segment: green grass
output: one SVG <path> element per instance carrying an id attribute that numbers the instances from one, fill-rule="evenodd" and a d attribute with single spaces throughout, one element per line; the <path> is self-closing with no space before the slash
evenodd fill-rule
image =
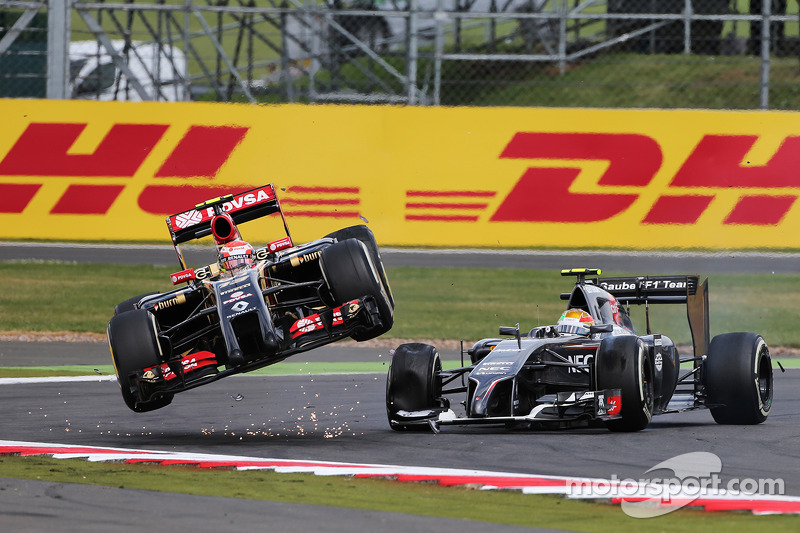
<path id="1" fill-rule="evenodd" d="M 4 291 L 0 306 L 0 330 L 39 331 L 62 331 L 103 333 L 117 303 L 136 295 L 156 290 L 163 291 L 172 289 L 169 274 L 178 269 L 147 266 L 98 266 L 49 262 L 0 262 L 0 274 Z"/>
<path id="2" fill-rule="evenodd" d="M 94 463 L 70 459 L 60 460 L 43 457 L 6 457 L 0 457 L 0 477 L 43 480 L 62 483 L 76 483 L 161 491 L 200 495 L 218 496 L 222 495 L 246 499 L 334 506 L 346 508 L 473 520 L 527 527 L 550 528 L 576 531 L 620 533 L 641 531 L 642 527 L 674 532 L 707 532 L 763 528 L 775 533 L 797 531 L 798 519 L 793 516 L 757 516 L 734 513 L 704 513 L 684 509 L 656 518 L 644 521 L 627 517 L 617 506 L 603 505 L 554 496 L 526 495 L 513 491 L 481 491 L 458 487 L 442 487 L 432 484 L 400 483 L 377 479 L 361 479 L 333 476 L 317 477 L 310 474 L 280 474 L 268 471 L 239 471 L 224 469 L 200 469 L 192 467 Z"/>
<path id="3" fill-rule="evenodd" d="M 558 294 L 571 290 L 573 281 L 553 271 L 504 269 L 395 267 L 386 270 L 396 299 L 395 326 L 384 337 L 402 339 L 460 339 L 470 342 L 497 334 L 499 326 L 519 323 L 522 330 L 555 322 L 565 307 Z M 0 262 L 0 277 L 3 281 L 3 298 L 0 302 L 0 331 L 61 331 L 103 333 L 117 303 L 132 296 L 151 291 L 170 291 L 169 275 L 174 269 L 165 267 L 52 263 L 42 262 Z M 796 304 L 791 288 L 800 286 L 800 274 L 757 275 L 713 275 L 709 282 L 711 335 L 732 331 L 751 331 L 759 333 L 773 346 L 800 346 L 800 330 L 792 313 L 786 313 Z M 680 344 L 688 344 L 690 340 L 684 305 L 651 306 L 651 323 L 654 331 L 667 334 Z M 640 332 L 644 331 L 644 309 L 633 306 L 631 313 Z"/>
<path id="4" fill-rule="evenodd" d="M 650 55 L 618 53 L 609 53 L 569 65 L 564 74 L 558 74 L 553 67 L 528 67 L 529 75 L 523 80 L 514 80 L 502 75 L 502 63 L 486 67 L 495 70 L 486 79 L 486 90 L 475 92 L 469 104 L 480 106 L 490 105 L 576 107 L 747 109 L 759 108 L 760 60 L 754 56 Z M 770 100 L 775 108 L 790 109 L 800 108 L 800 91 L 797 87 L 800 76 L 796 58 L 776 58 L 771 59 L 771 87 Z"/>

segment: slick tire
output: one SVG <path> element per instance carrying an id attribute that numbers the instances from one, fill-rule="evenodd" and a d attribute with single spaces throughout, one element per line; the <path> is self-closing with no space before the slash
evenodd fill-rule
<path id="1" fill-rule="evenodd" d="M 366 246 L 359 239 L 348 239 L 343 241 L 335 243 L 324 249 L 320 258 L 320 264 L 323 276 L 329 288 L 334 301 L 337 305 L 366 296 L 372 296 L 375 300 L 378 307 L 381 325 L 353 334 L 352 338 L 357 341 L 365 341 L 376 337 L 390 330 L 393 324 L 393 307 L 381 281 L 377 269 L 372 261 Z"/>
<path id="2" fill-rule="evenodd" d="M 386 407 L 390 428 L 399 431 L 409 430 L 428 431 L 430 426 L 423 424 L 406 424 L 406 420 L 398 416 L 399 411 L 420 411 L 439 408 L 441 404 L 439 400 L 442 389 L 440 374 L 442 368 L 439 354 L 435 347 L 420 343 L 408 343 L 399 346 L 392 357 L 387 377 L 386 396 Z"/>
<path id="3" fill-rule="evenodd" d="M 375 267 L 378 273 L 385 291 L 393 308 L 395 304 L 392 291 L 386 275 L 380 252 L 375 238 L 373 232 L 365 225 L 356 225 L 340 229 L 325 236 L 339 241 L 343 241 L 351 238 L 360 240 L 366 246 Z"/>
<path id="4" fill-rule="evenodd" d="M 707 396 L 707 404 L 715 421 L 719 424 L 734 425 L 752 425 L 764 422 L 770 413 L 773 397 L 773 378 L 771 358 L 767 345 L 761 336 L 755 333 L 738 332 L 722 334 L 714 337 L 709 347 L 708 357 L 703 365 L 703 380 Z"/>
<path id="5" fill-rule="evenodd" d="M 123 399 L 128 407 L 135 412 L 146 412 L 161 408 L 170 404 L 173 398 L 173 394 L 165 394 L 146 402 L 139 402 L 135 384 L 131 379 L 131 374 L 135 372 L 161 363 L 159 347 L 156 339 L 154 318 L 147 310 L 135 309 L 113 317 L 109 323 L 107 331 L 108 340 L 118 382 L 120 386 Z"/>
<path id="6" fill-rule="evenodd" d="M 643 430 L 651 423 L 654 401 L 653 378 L 654 374 L 653 365 L 644 343 L 636 336 L 605 337 L 598 349 L 595 361 L 596 389 L 621 389 L 621 407 L 620 418 L 607 421 L 605 425 L 609 430 L 617 432 L 630 432 Z"/>

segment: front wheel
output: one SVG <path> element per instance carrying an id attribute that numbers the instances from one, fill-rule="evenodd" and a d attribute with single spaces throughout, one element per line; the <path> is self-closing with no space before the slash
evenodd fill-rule
<path id="1" fill-rule="evenodd" d="M 607 389 L 621 389 L 621 405 L 620 418 L 607 421 L 605 426 L 612 431 L 630 432 L 644 430 L 651 423 L 654 404 L 653 367 L 648 351 L 641 339 L 635 336 L 606 337 L 601 343 L 595 358 L 595 371 L 598 390 Z"/>
<path id="2" fill-rule="evenodd" d="M 393 294 L 387 277 L 385 271 L 380 252 L 373 232 L 365 225 L 355 225 L 338 230 L 327 235 L 326 237 L 334 238 L 339 242 L 349 239 L 356 239 L 364 243 L 380 278 L 384 289 L 392 306 L 394 306 Z"/>
<path id="3" fill-rule="evenodd" d="M 173 394 L 164 394 L 143 402 L 138 399 L 136 382 L 131 379 L 131 375 L 138 371 L 158 365 L 161 361 L 159 345 L 156 338 L 154 318 L 147 310 L 134 309 L 112 317 L 108 325 L 107 336 L 118 383 L 121 389 L 122 396 L 127 406 L 135 412 L 146 412 L 161 408 L 170 404 L 173 398 Z"/>
<path id="4" fill-rule="evenodd" d="M 407 424 L 413 417 L 410 413 L 425 411 L 433 411 L 442 407 L 441 397 L 442 387 L 440 373 L 442 368 L 439 354 L 435 347 L 420 343 L 408 343 L 399 346 L 392 357 L 387 377 L 386 398 L 386 408 L 390 427 L 395 430 L 427 430 L 429 426 L 422 424 Z"/>
<path id="5" fill-rule="evenodd" d="M 713 338 L 709 348 L 708 356 L 703 366 L 703 379 L 707 396 L 707 404 L 715 421 L 720 424 L 751 425 L 764 422 L 770 413 L 773 397 L 773 379 L 771 359 L 768 347 L 762 337 L 754 333 L 737 332 L 718 335 Z"/>
<path id="6" fill-rule="evenodd" d="M 390 330 L 393 324 L 393 306 L 389 297 L 385 290 L 375 266 L 365 245 L 357 239 L 349 239 L 333 244 L 323 250 L 320 260 L 321 269 L 334 301 L 338 305 L 353 300 L 370 296 L 374 299 L 377 306 L 381 324 L 353 334 L 352 338 L 358 341 L 368 340 L 378 336 Z"/>

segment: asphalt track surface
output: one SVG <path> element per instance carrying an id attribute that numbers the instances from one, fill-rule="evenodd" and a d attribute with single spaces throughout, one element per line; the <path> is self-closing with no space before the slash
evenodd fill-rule
<path id="1" fill-rule="evenodd" d="M 706 275 L 716 273 L 800 273 L 800 253 L 770 253 L 725 251 L 712 253 L 643 251 L 548 251 L 526 250 L 506 251 L 473 249 L 424 250 L 416 249 L 381 248 L 381 255 L 386 267 L 402 266 L 536 269 L 559 271 L 564 268 L 579 267 L 601 268 L 607 271 L 619 271 L 646 274 L 666 274 L 681 273 Z M 31 259 L 110 264 L 142 264 L 179 267 L 172 245 L 113 245 L 0 242 L 0 261 Z M 201 266 L 214 261 L 208 249 L 194 246 L 183 246 L 185 261 L 192 266 Z"/>
<path id="2" fill-rule="evenodd" d="M 633 434 L 611 433 L 603 429 L 528 432 L 489 428 L 445 427 L 441 434 L 398 433 L 389 429 L 384 406 L 385 374 L 271 376 L 239 375 L 176 396 L 173 404 L 156 412 L 135 415 L 124 406 L 115 381 L 0 384 L 0 402 L 3 406 L 2 439 L 12 440 L 293 459 L 465 468 L 534 474 L 642 479 L 652 466 L 683 453 L 707 451 L 722 458 L 722 479 L 782 479 L 788 495 L 800 495 L 800 463 L 796 443 L 800 426 L 800 370 L 775 373 L 775 403 L 767 423 L 756 426 L 717 426 L 706 410 L 657 417 L 647 430 Z M 13 530 L 57 528 L 62 531 L 131 530 L 159 524 L 165 529 L 192 529 L 203 531 L 248 527 L 261 531 L 267 518 L 274 531 L 352 531 L 356 530 L 415 531 L 515 531 L 519 529 L 455 520 L 305 506 L 157 494 L 152 492 L 0 479 L 0 518 Z M 0 342 L 0 366 L 31 366 L 71 364 L 107 365 L 110 357 L 104 344 Z M 628 257 L 620 265 L 647 273 L 692 272 L 796 272 L 797 256 L 752 256 L 720 260 L 696 256 L 664 258 L 656 270 Z M 27 248 L 26 258 L 84 261 L 162 264 L 139 250 L 126 259 L 120 251 L 100 248 L 0 246 L 0 260 L 14 259 L 19 250 Z M 421 264 L 487 266 L 499 260 L 496 254 L 454 252 L 450 255 L 400 251 L 383 253 L 386 265 Z M 293 357 L 290 361 L 386 361 L 388 350 L 340 344 Z M 564 257 L 552 254 L 512 254 L 498 266 L 518 268 L 564 267 Z M 573 257 L 568 265 L 617 267 Z M 455 359 L 455 353 L 443 351 L 444 359 Z"/>

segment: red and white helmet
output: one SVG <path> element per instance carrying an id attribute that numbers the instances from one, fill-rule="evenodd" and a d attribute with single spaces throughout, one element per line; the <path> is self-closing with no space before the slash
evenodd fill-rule
<path id="1" fill-rule="evenodd" d="M 255 261 L 255 256 L 253 247 L 247 242 L 239 240 L 234 240 L 223 245 L 219 250 L 219 264 L 223 272 L 234 272 L 240 269 L 249 267 L 253 265 Z"/>
<path id="2" fill-rule="evenodd" d="M 589 313 L 580 309 L 569 309 L 560 316 L 557 325 L 557 329 L 560 333 L 575 334 L 580 334 L 584 335 L 588 334 L 590 326 L 594 325 L 594 320 Z"/>

